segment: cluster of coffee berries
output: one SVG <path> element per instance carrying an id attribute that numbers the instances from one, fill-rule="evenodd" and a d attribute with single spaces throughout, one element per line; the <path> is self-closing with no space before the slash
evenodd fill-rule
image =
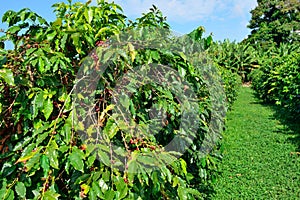
<path id="1" fill-rule="evenodd" d="M 101 40 L 98 40 L 96 43 L 97 48 L 98 47 L 106 45 L 105 44 L 105 42 Z"/>
<path id="2" fill-rule="evenodd" d="M 99 40 L 95 43 L 97 47 L 108 47 L 109 46 L 108 42 L 101 40 Z"/>
<path id="3" fill-rule="evenodd" d="M 94 51 L 91 53 L 91 57 L 94 61 L 95 62 L 97 63 L 99 59 L 98 55 L 97 55 L 96 51 Z"/>

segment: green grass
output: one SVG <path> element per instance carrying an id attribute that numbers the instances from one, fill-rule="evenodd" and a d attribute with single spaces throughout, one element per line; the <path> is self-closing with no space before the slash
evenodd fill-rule
<path id="1" fill-rule="evenodd" d="M 220 165 L 221 175 L 218 179 L 215 187 L 216 193 L 212 199 L 300 199 L 300 156 L 292 153 L 299 150 L 295 141 L 299 142 L 299 137 L 300 133 L 296 129 L 292 129 L 288 125 L 283 125 L 281 121 L 276 116 L 275 107 L 261 104 L 253 95 L 253 91 L 250 88 L 242 87 L 238 99 L 233 106 L 233 110 L 228 113 L 227 118 L 227 129 L 224 135 L 223 146 L 225 150 L 224 155 L 224 159 Z"/>

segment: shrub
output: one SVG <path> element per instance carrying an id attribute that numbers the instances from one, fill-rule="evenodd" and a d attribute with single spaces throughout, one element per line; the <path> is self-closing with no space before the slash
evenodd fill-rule
<path id="1" fill-rule="evenodd" d="M 299 109 L 300 101 L 299 97 L 300 79 L 299 75 L 300 67 L 299 51 L 297 47 L 293 45 L 282 44 L 281 47 L 271 50 L 264 55 L 261 60 L 261 64 L 260 68 L 253 72 L 252 76 L 253 78 L 253 87 L 256 91 L 257 95 L 265 101 L 275 103 L 282 106 L 286 108 L 295 114 L 299 114 L 300 110 Z"/>
<path id="2" fill-rule="evenodd" d="M 197 29 L 187 37 L 173 37 L 161 12 L 155 7 L 134 22 L 126 24 L 126 18 L 117 4 L 98 1 L 98 6 L 80 3 L 67 3 L 53 4 L 57 19 L 50 23 L 29 9 L 23 9 L 18 12 L 8 11 L 2 18 L 10 26 L 1 40 L 11 40 L 15 46 L 14 50 L 1 50 L 0 93 L 1 122 L 0 137 L 2 143 L 0 161 L 1 176 L 0 181 L 0 197 L 6 199 L 24 198 L 29 199 L 153 199 L 187 199 L 204 197 L 205 191 L 215 179 L 216 163 L 218 156 L 209 153 L 218 146 L 210 144 L 219 138 L 223 125 L 225 107 L 220 75 L 210 62 L 205 62 L 206 50 L 210 44 L 210 38 L 201 39 L 202 29 Z M 163 147 L 175 138 L 174 151 L 168 151 Z M 225 77 L 228 92 L 235 93 L 230 86 L 235 84 Z M 167 114 L 166 118 L 160 118 L 159 111 Z M 159 124 L 164 124 L 160 130 L 154 129 Z M 227 72 L 223 73 L 228 77 L 233 76 Z M 188 98 L 182 100 L 180 95 Z M 151 118 L 151 107 L 154 114 Z M 184 112 L 187 107 L 190 113 Z"/>

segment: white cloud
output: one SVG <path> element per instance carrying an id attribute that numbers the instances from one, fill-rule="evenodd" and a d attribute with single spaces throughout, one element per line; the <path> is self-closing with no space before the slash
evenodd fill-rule
<path id="1" fill-rule="evenodd" d="M 184 22 L 192 22 L 202 20 L 217 19 L 221 20 L 225 18 L 232 17 L 238 17 L 248 15 L 250 10 L 256 5 L 256 0 L 193 0 L 114 0 L 114 2 L 122 6 L 126 15 L 132 17 L 139 17 L 143 13 L 147 12 L 152 6 L 152 4 L 156 5 L 163 13 L 167 17 L 169 21 Z"/>
<path id="2" fill-rule="evenodd" d="M 236 0 L 232 3 L 234 3 L 233 11 L 234 15 L 245 15 L 245 13 L 248 14 L 250 10 L 254 9 L 257 4 L 256 1 L 252 0 Z"/>

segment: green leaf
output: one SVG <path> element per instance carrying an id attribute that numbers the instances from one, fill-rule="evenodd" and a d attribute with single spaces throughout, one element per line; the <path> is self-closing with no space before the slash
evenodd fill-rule
<path id="1" fill-rule="evenodd" d="M 29 18 L 33 21 L 35 21 L 37 16 L 34 12 L 30 12 Z"/>
<path id="2" fill-rule="evenodd" d="M 191 194 L 199 198 L 203 197 L 202 196 L 200 192 L 198 190 L 190 188 L 186 188 L 185 190 L 190 194 Z"/>
<path id="3" fill-rule="evenodd" d="M 67 144 L 69 144 L 71 140 L 72 129 L 72 125 L 71 122 L 70 122 L 67 120 L 62 130 L 63 132 L 64 139 L 62 140 Z"/>
<path id="4" fill-rule="evenodd" d="M 124 179 L 118 176 L 117 175 L 115 183 L 117 191 L 120 192 L 118 199 L 119 197 L 119 199 L 123 199 L 127 194 L 128 190 L 126 183 L 125 184 Z"/>
<path id="5" fill-rule="evenodd" d="M 84 165 L 83 161 L 84 157 L 84 153 L 76 147 L 74 147 L 72 151 L 72 152 L 69 157 L 71 165 L 77 170 L 83 172 L 84 172 Z"/>
<path id="6" fill-rule="evenodd" d="M 136 160 L 130 160 L 128 163 L 128 173 L 129 171 L 128 176 L 128 180 L 131 185 L 134 180 L 135 173 L 138 171 L 138 162 L 137 164 Z"/>
<path id="7" fill-rule="evenodd" d="M 114 121 L 115 120 L 108 120 L 108 121 L 103 131 L 103 133 L 109 136 L 109 139 L 111 139 L 116 135 L 119 130 L 118 126 L 117 125 Z"/>
<path id="8" fill-rule="evenodd" d="M 57 34 L 57 32 L 55 31 L 50 31 L 52 32 L 47 34 L 47 39 L 48 41 L 52 41 L 55 37 Z"/>
<path id="9" fill-rule="evenodd" d="M 110 32 L 112 30 L 108 27 L 104 27 L 100 29 L 96 35 L 95 38 L 98 38 L 102 36 L 102 35 L 106 35 L 103 33 L 108 32 Z"/>
<path id="10" fill-rule="evenodd" d="M 43 104 L 43 108 L 42 112 L 44 113 L 45 120 L 46 119 L 47 121 L 52 113 L 53 109 L 53 103 L 51 99 L 49 98 L 47 98 L 46 102 L 45 100 Z"/>
<path id="11" fill-rule="evenodd" d="M 98 155 L 100 159 L 106 166 L 110 166 L 111 162 L 110 161 L 110 157 L 109 159 L 108 153 L 100 150 L 99 152 L 98 150 Z"/>
<path id="12" fill-rule="evenodd" d="M 179 55 L 184 59 L 185 62 L 187 59 L 187 58 L 185 54 L 186 53 L 180 52 L 179 51 Z"/>
<path id="13" fill-rule="evenodd" d="M 76 49 L 79 54 L 81 53 L 81 45 L 80 34 L 78 33 L 73 33 L 71 36 L 71 37 L 73 41 L 73 45 L 74 45 Z"/>
<path id="14" fill-rule="evenodd" d="M 182 78 L 185 77 L 186 73 L 186 70 L 184 68 L 180 67 L 178 67 L 178 70 L 179 74 Z"/>
<path id="15" fill-rule="evenodd" d="M 14 164 L 8 162 L 4 163 L 2 168 L 1 171 L 1 175 L 4 177 L 6 177 L 13 173 L 16 169 L 16 165 L 12 165 Z"/>
<path id="16" fill-rule="evenodd" d="M 145 185 L 149 186 L 149 180 L 148 173 L 143 169 L 147 169 L 143 167 L 142 167 L 138 169 L 140 170 L 139 172 L 137 176 L 138 176 L 138 178 L 144 187 L 146 187 L 143 185 L 147 184 Z"/>
<path id="17" fill-rule="evenodd" d="M 38 112 L 43 106 L 44 99 L 43 96 L 43 92 L 39 92 L 35 97 L 32 103 L 33 104 L 32 107 L 32 118 L 36 118 L 37 114 L 38 116 Z"/>
<path id="18" fill-rule="evenodd" d="M 35 152 L 33 149 L 32 151 L 27 154 L 26 154 L 22 157 L 18 159 L 16 163 L 22 162 L 26 162 L 27 161 L 36 155 L 39 151 L 35 150 Z"/>
<path id="19" fill-rule="evenodd" d="M 97 200 L 97 197 L 96 192 L 92 189 L 90 189 L 89 192 L 89 199 L 92 200 Z"/>
<path id="20" fill-rule="evenodd" d="M 115 192 L 111 190 L 107 190 L 104 195 L 104 198 L 107 199 L 114 199 L 115 195 Z"/>
<path id="21" fill-rule="evenodd" d="M 50 163 L 50 166 L 56 169 L 59 169 L 59 164 L 58 160 L 57 156 L 58 158 L 58 152 L 57 154 L 58 147 L 55 141 L 53 139 L 51 143 L 49 146 L 46 151 L 46 154 L 49 159 Z"/>
<path id="22" fill-rule="evenodd" d="M 187 163 L 184 161 L 186 160 L 180 159 L 181 167 L 182 171 L 186 176 L 187 172 Z"/>
<path id="23" fill-rule="evenodd" d="M 45 72 L 45 62 L 43 58 L 41 57 L 39 57 L 38 60 L 38 68 L 41 73 Z"/>
<path id="24" fill-rule="evenodd" d="M 84 13 L 84 15 L 86 19 L 88 22 L 89 23 L 91 23 L 93 19 L 93 10 L 91 9 L 86 9 Z"/>
<path id="25" fill-rule="evenodd" d="M 95 153 L 93 154 L 88 156 L 88 158 L 87 163 L 86 163 L 88 167 L 91 167 L 94 163 L 94 162 L 96 159 L 96 154 Z"/>
<path id="26" fill-rule="evenodd" d="M 26 167 L 26 171 L 28 172 L 34 167 L 38 168 L 39 166 L 39 164 L 41 153 L 36 153 L 33 157 L 28 160 L 25 165 Z M 40 149 L 36 151 L 37 152 L 41 151 L 40 150 Z M 34 171 L 33 173 L 35 173 Z"/>
<path id="27" fill-rule="evenodd" d="M 14 191 L 11 189 L 10 188 L 7 192 L 7 194 L 5 198 L 3 199 L 8 200 L 15 200 Z"/>
<path id="28" fill-rule="evenodd" d="M 15 187 L 15 190 L 18 195 L 22 198 L 25 198 L 26 192 L 26 188 L 23 182 L 18 182 Z"/>
<path id="29" fill-rule="evenodd" d="M 121 96 L 120 97 L 120 102 L 123 108 L 125 108 L 127 111 L 129 108 L 130 102 L 130 98 L 128 96 L 124 95 L 123 95 Z"/>
<path id="30" fill-rule="evenodd" d="M 187 200 L 188 198 L 187 194 L 188 196 L 186 189 L 185 191 L 186 188 L 180 186 L 179 188 L 178 186 L 177 193 L 178 191 L 178 195 L 180 199 L 181 200 Z"/>
<path id="31" fill-rule="evenodd" d="M 0 55 L 0 67 L 2 67 L 7 61 L 7 57 L 6 56 L 2 56 Z M 0 53 L 1 53 L 1 47 L 0 49 Z"/>
<path id="32" fill-rule="evenodd" d="M 59 151 L 64 154 L 65 153 L 70 149 L 70 147 L 66 145 L 60 145 L 59 147 Z"/>
<path id="33" fill-rule="evenodd" d="M 112 50 L 108 51 L 104 51 L 106 52 L 104 53 L 102 62 L 105 63 L 109 62 L 111 60 L 115 53 L 115 51 L 110 51 Z"/>
<path id="34" fill-rule="evenodd" d="M 51 190 L 47 190 L 44 194 L 43 198 L 41 199 L 46 200 L 58 200 L 58 197 L 60 197 L 60 194 L 57 194 L 55 191 Z"/>
<path id="35" fill-rule="evenodd" d="M 18 13 L 20 17 L 21 21 L 25 21 L 28 17 L 29 13 L 28 13 L 27 9 L 21 9 L 23 10 L 19 11 L 19 13 Z"/>
<path id="36" fill-rule="evenodd" d="M 140 164 L 141 162 L 141 165 L 158 166 L 159 164 L 159 162 L 157 158 L 153 155 L 154 156 L 139 155 L 137 158 L 137 160 Z"/>
<path id="37" fill-rule="evenodd" d="M 43 169 L 44 173 L 44 177 L 47 177 L 48 174 L 50 169 L 50 163 L 49 159 L 46 155 L 42 155 L 41 157 L 41 161 L 39 162 L 41 162 L 41 166 Z"/>
<path id="38" fill-rule="evenodd" d="M 160 168 L 162 169 L 161 170 L 164 175 L 167 179 L 169 183 L 171 183 L 172 177 L 172 175 L 169 169 L 165 166 L 164 166 Z"/>
<path id="39" fill-rule="evenodd" d="M 206 40 L 206 47 L 207 49 L 210 45 L 211 47 L 211 45 L 213 41 L 212 35 L 211 35 L 207 37 Z"/>
<path id="40" fill-rule="evenodd" d="M 2 185 L 2 188 L 0 190 L 0 198 L 1 200 L 4 199 L 5 194 L 7 185 L 7 181 L 4 177 L 1 181 Z"/>
<path id="41" fill-rule="evenodd" d="M 39 23 L 42 24 L 47 24 L 47 21 L 43 18 L 39 16 L 38 19 Z"/>
<path id="42" fill-rule="evenodd" d="M 2 80 L 3 78 L 5 82 L 10 85 L 12 86 L 16 85 L 14 83 L 14 77 L 12 71 L 9 69 L 0 69 L 0 77 Z"/>
<path id="43" fill-rule="evenodd" d="M 6 31 L 12 34 L 14 34 L 21 30 L 22 29 L 18 26 L 13 26 L 11 27 Z"/>
<path id="44" fill-rule="evenodd" d="M 26 52 L 26 56 L 29 56 L 30 55 L 38 49 L 36 48 L 29 48 L 31 49 L 27 49 Z"/>
<path id="45" fill-rule="evenodd" d="M 42 134 L 39 133 L 37 137 L 36 144 L 37 145 L 38 145 L 42 142 L 49 136 L 49 132 L 46 132 Z"/>
<path id="46" fill-rule="evenodd" d="M 63 38 L 61 39 L 60 44 L 61 49 L 65 49 L 66 43 L 69 35 L 68 34 L 64 34 Z"/>
<path id="47" fill-rule="evenodd" d="M 100 187 L 96 182 L 92 182 L 92 189 L 98 197 L 102 196 L 101 188 Z"/>
<path id="48" fill-rule="evenodd" d="M 133 117 L 137 116 L 136 115 L 136 110 L 134 106 L 134 104 L 131 98 L 130 102 L 129 109 Z"/>
<path id="49" fill-rule="evenodd" d="M 44 100 L 44 96 L 43 98 L 44 94 L 43 92 L 39 92 L 36 96 L 36 100 L 35 103 L 37 108 L 42 108 L 43 106 Z"/>
<path id="50" fill-rule="evenodd" d="M 159 61 L 160 60 L 160 56 L 158 51 L 157 50 L 155 51 L 151 51 L 151 58 L 155 60 L 155 61 Z"/>

